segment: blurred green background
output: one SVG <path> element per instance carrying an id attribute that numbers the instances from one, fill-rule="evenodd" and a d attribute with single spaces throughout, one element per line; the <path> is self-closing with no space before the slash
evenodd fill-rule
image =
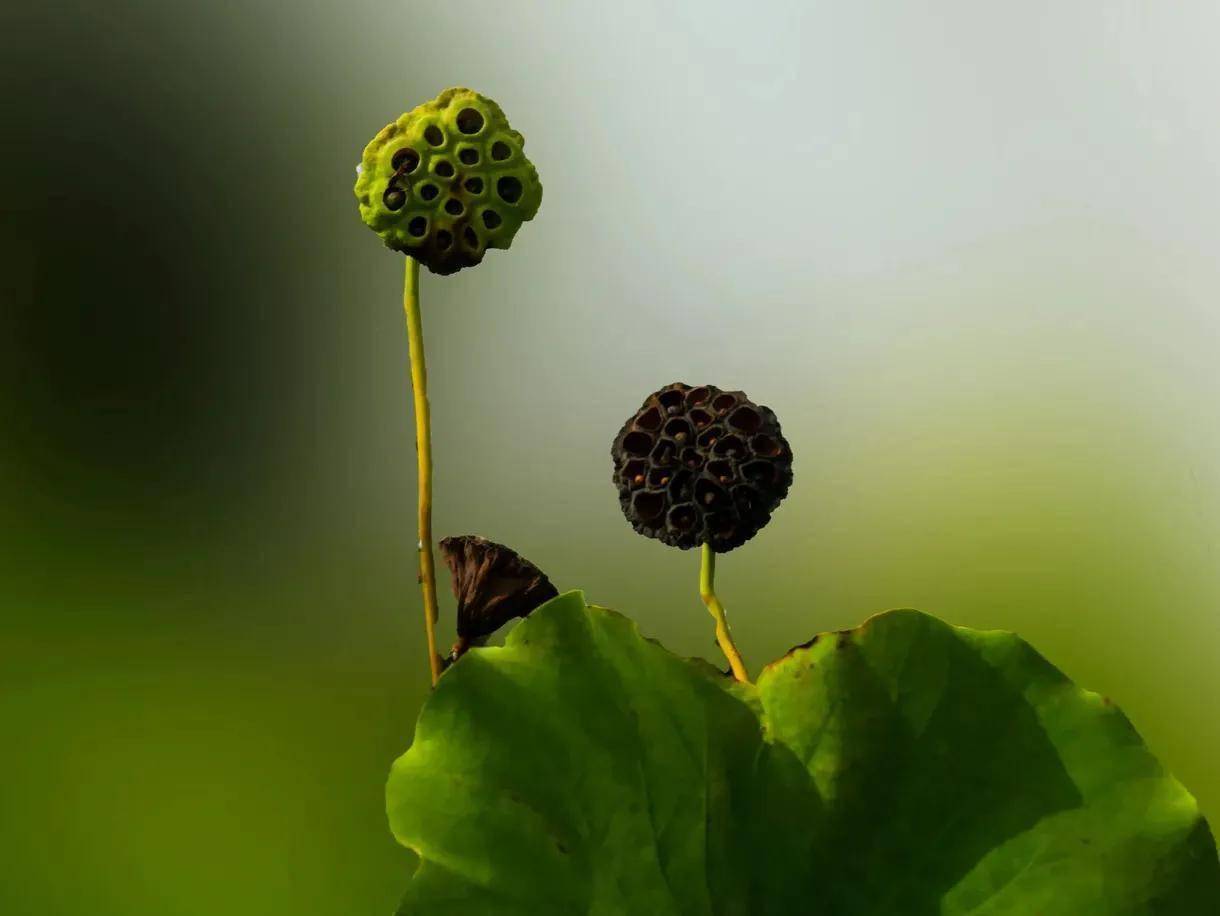
<path id="1" fill-rule="evenodd" d="M 407 746 L 426 681 L 413 553 L 414 467 L 399 259 L 359 223 L 351 187 L 362 145 L 396 114 L 456 83 L 495 97 L 522 132 L 547 189 L 539 218 L 476 270 L 422 280 L 435 416 L 437 535 L 476 532 L 515 545 L 565 587 L 627 612 L 676 652 L 715 657 L 710 623 L 696 596 L 697 557 L 633 535 L 610 487 L 609 439 L 649 391 L 674 380 L 742 388 L 777 411 L 796 452 L 796 485 L 771 526 L 720 563 L 720 589 L 752 668 L 823 629 L 850 626 L 884 607 L 917 606 L 959 624 L 1017 630 L 1084 685 L 1111 694 L 1214 819 L 1220 819 L 1220 421 L 1220 186 L 1215 3 L 993 2 L 529 3 L 78 2 L 5 6 L 0 21 L 5 100 L 0 341 L 0 907 L 5 916 L 390 913 L 412 867 L 385 828 L 381 788 L 391 760 Z"/>

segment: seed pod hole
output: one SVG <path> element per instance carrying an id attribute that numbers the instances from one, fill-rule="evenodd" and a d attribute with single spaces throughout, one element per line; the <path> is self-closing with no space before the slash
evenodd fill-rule
<path id="1" fill-rule="evenodd" d="M 451 178 L 455 173 L 455 169 L 452 163 L 443 159 L 435 161 L 433 168 L 434 173 L 445 178 Z"/>
<path id="2" fill-rule="evenodd" d="M 647 470 L 647 462 L 640 459 L 635 459 L 628 462 L 624 467 L 623 476 L 630 485 L 642 485 L 645 481 L 645 474 Z"/>
<path id="3" fill-rule="evenodd" d="M 460 200 L 451 197 L 447 199 L 444 205 L 444 210 L 451 215 L 456 216 L 460 216 L 464 211 L 464 207 Z"/>
<path id="4" fill-rule="evenodd" d="M 719 413 L 723 413 L 727 411 L 737 403 L 737 399 L 734 395 L 727 393 L 722 393 L 715 398 L 712 403 L 712 408 Z"/>
<path id="5" fill-rule="evenodd" d="M 426 127 L 424 131 L 424 138 L 431 146 L 438 147 L 443 146 L 445 142 L 445 137 L 440 128 L 433 124 Z"/>
<path id="6" fill-rule="evenodd" d="M 476 249 L 479 247 L 480 241 L 475 231 L 470 225 L 466 225 L 463 230 L 463 239 L 468 248 Z"/>
<path id="7" fill-rule="evenodd" d="M 493 160 L 498 161 L 504 161 L 510 158 L 512 154 L 511 147 L 506 143 L 502 141 L 495 141 L 492 145 L 490 153 Z"/>
<path id="8" fill-rule="evenodd" d="M 758 435 L 753 438 L 752 443 L 752 447 L 755 454 L 759 456 L 768 458 L 777 456 L 782 452 L 779 444 L 773 437 L 766 435 Z"/>
<path id="9" fill-rule="evenodd" d="M 673 442 L 666 440 L 661 440 L 652 451 L 650 456 L 655 465 L 665 466 L 673 464 L 677 450 Z"/>
<path id="10" fill-rule="evenodd" d="M 770 462 L 759 460 L 746 463 L 742 469 L 743 477 L 752 483 L 764 487 L 770 486 L 775 480 L 775 468 Z"/>
<path id="11" fill-rule="evenodd" d="M 467 135 L 473 135 L 478 133 L 484 127 L 484 117 L 480 112 L 472 108 L 465 108 L 458 112 L 456 119 L 456 123 L 460 132 Z"/>
<path id="12" fill-rule="evenodd" d="M 635 511 L 640 518 L 646 521 L 653 521 L 661 515 L 665 505 L 665 498 L 663 494 L 645 490 L 636 493 L 632 503 Z"/>
<path id="13" fill-rule="evenodd" d="M 409 234 L 415 237 L 420 238 L 426 234 L 428 225 L 426 217 L 420 216 L 415 216 L 409 222 L 407 228 Z"/>
<path id="14" fill-rule="evenodd" d="M 683 393 L 680 389 L 671 388 L 664 391 L 659 394 L 657 400 L 664 408 L 675 408 L 681 406 L 684 398 Z"/>
<path id="15" fill-rule="evenodd" d="M 640 428 L 654 432 L 660 428 L 662 420 L 661 412 L 655 407 L 651 407 L 637 418 L 636 423 Z"/>
<path id="16" fill-rule="evenodd" d="M 680 461 L 685 467 L 696 470 L 703 466 L 704 460 L 703 456 L 695 449 L 691 448 L 687 448 L 682 454 Z"/>
<path id="17" fill-rule="evenodd" d="M 501 216 L 494 210 L 487 209 L 482 212 L 482 221 L 487 229 L 493 230 L 500 226 L 502 222 Z"/>
<path id="18" fill-rule="evenodd" d="M 624 450 L 631 455 L 642 457 L 648 454 L 652 446 L 652 437 L 646 433 L 637 430 L 629 433 L 624 437 L 622 444 Z"/>
<path id="19" fill-rule="evenodd" d="M 683 504 L 674 507 L 669 513 L 668 522 L 670 527 L 680 532 L 688 531 L 694 527 L 698 519 L 698 514 L 694 507 L 688 504 Z"/>
<path id="20" fill-rule="evenodd" d="M 689 413 L 690 418 L 697 430 L 701 430 L 707 426 L 712 422 L 713 418 L 708 412 L 700 408 L 696 408 Z"/>
<path id="21" fill-rule="evenodd" d="M 439 190 L 436 185 L 428 183 L 421 186 L 419 190 L 419 197 L 425 201 L 432 201 L 438 196 Z"/>
<path id="22" fill-rule="evenodd" d="M 391 160 L 391 164 L 393 168 L 406 174 L 413 172 L 418 166 L 420 162 L 420 156 L 418 152 L 412 148 L 405 147 L 395 152 Z"/>
<path id="23" fill-rule="evenodd" d="M 704 404 L 710 396 L 710 390 L 705 386 L 700 386 L 690 390 L 686 396 L 686 402 L 688 406 L 694 406 Z"/>
<path id="24" fill-rule="evenodd" d="M 744 454 L 745 447 L 743 441 L 735 435 L 729 435 L 722 439 L 718 440 L 713 448 L 715 453 L 719 455 L 723 455 L 732 458 Z"/>
<path id="25" fill-rule="evenodd" d="M 439 230 L 436 235 L 436 243 L 439 250 L 444 251 L 449 249 L 453 243 L 453 238 L 452 233 L 446 230 Z"/>
<path id="26" fill-rule="evenodd" d="M 700 448 L 709 449 L 713 447 L 724 435 L 724 430 L 718 426 L 713 426 L 700 433 L 697 442 Z"/>
<path id="27" fill-rule="evenodd" d="M 520 200 L 523 192 L 523 187 L 521 181 L 513 175 L 500 177 L 497 182 L 496 189 L 499 196 L 506 202 L 512 204 Z"/>
<path id="28" fill-rule="evenodd" d="M 701 477 L 695 484 L 695 501 L 698 506 L 707 509 L 715 509 L 727 506 L 729 501 L 728 493 L 718 485 L 705 477 Z"/>
<path id="29" fill-rule="evenodd" d="M 707 463 L 707 472 L 718 482 L 723 485 L 729 484 L 735 476 L 733 468 L 730 462 L 723 460 L 715 460 Z"/>
<path id="30" fill-rule="evenodd" d="M 406 201 L 406 193 L 402 189 L 392 186 L 387 188 L 383 196 L 383 202 L 388 209 L 395 211 L 402 208 Z"/>
<path id="31" fill-rule="evenodd" d="M 693 434 L 693 431 L 690 425 L 686 420 L 680 418 L 676 418 L 669 421 L 665 427 L 665 435 L 681 445 L 690 440 Z"/>
<path id="32" fill-rule="evenodd" d="M 668 468 L 655 468 L 648 474 L 648 482 L 650 486 L 657 487 L 663 487 L 667 485 L 671 479 L 672 473 Z"/>
<path id="33" fill-rule="evenodd" d="M 477 176 L 473 176 L 466 179 L 463 186 L 467 192 L 475 195 L 483 193 L 484 188 L 483 179 Z"/>
<path id="34" fill-rule="evenodd" d="M 679 470 L 673 475 L 668 488 L 671 503 L 688 502 L 693 496 L 693 476 L 691 472 L 686 470 Z"/>
<path id="35" fill-rule="evenodd" d="M 748 435 L 754 433 L 760 428 L 762 421 L 760 414 L 750 406 L 742 405 L 730 415 L 728 422 L 731 427 Z"/>
<path id="36" fill-rule="evenodd" d="M 459 161 L 463 164 L 469 166 L 477 165 L 480 158 L 478 150 L 472 147 L 467 147 L 460 150 L 458 154 Z"/>

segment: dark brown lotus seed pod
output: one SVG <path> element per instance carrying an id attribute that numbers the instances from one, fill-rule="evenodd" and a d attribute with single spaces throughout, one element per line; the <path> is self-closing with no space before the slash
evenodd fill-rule
<path id="1" fill-rule="evenodd" d="M 543 572 L 510 548 L 477 536 L 446 537 L 440 543 L 440 551 L 451 573 L 453 592 L 458 601 L 457 618 L 458 643 L 454 647 L 452 658 L 460 656 L 469 645 L 478 643 L 511 619 L 526 616 L 543 603 L 557 596 L 558 592 Z"/>
<path id="2" fill-rule="evenodd" d="M 792 452 L 771 409 L 753 403 L 741 391 L 725 391 L 710 385 L 694 387 L 675 382 L 650 395 L 639 410 L 624 425 L 612 443 L 613 481 L 618 490 L 622 510 L 637 532 L 685 550 L 707 543 L 717 552 L 727 552 L 746 542 L 768 523 L 771 514 L 787 494 L 792 481 Z"/>

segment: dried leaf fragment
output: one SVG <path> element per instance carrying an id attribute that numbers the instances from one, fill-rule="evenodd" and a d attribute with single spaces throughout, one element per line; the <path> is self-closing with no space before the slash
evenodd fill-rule
<path id="1" fill-rule="evenodd" d="M 440 543 L 441 554 L 451 573 L 453 592 L 458 601 L 457 618 L 458 641 L 451 656 L 456 659 L 472 644 L 477 644 L 511 619 L 526 616 L 537 607 L 558 595 L 557 589 L 540 569 L 507 546 L 473 535 L 446 537 Z"/>

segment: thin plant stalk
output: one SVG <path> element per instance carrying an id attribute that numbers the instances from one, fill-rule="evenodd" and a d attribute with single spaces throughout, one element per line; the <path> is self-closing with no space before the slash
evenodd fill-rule
<path id="1" fill-rule="evenodd" d="M 749 676 L 732 638 L 725 610 L 714 592 L 715 560 L 715 552 L 710 544 L 704 543 L 701 550 L 700 596 L 716 623 L 716 639 L 728 661 L 733 675 L 740 682 L 749 682 Z"/>
<path id="2" fill-rule="evenodd" d="M 438 618 L 438 610 L 431 527 L 432 491 L 431 430 L 421 311 L 419 300 L 419 261 L 408 255 L 406 261 L 403 301 L 407 326 L 411 377 L 415 416 L 418 490 L 418 544 L 419 582 L 422 590 L 430 674 L 434 686 L 442 672 L 442 660 L 436 649 L 435 629 Z"/>

